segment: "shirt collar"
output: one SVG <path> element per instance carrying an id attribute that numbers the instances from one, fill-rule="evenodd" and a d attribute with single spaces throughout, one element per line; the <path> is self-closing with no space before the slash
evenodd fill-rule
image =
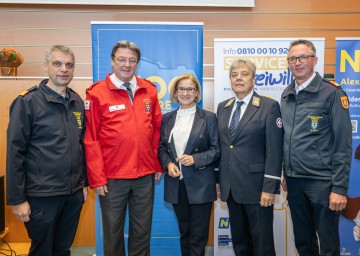
<path id="1" fill-rule="evenodd" d="M 298 92 L 306 88 L 311 82 L 314 78 L 316 74 L 315 71 L 312 76 L 302 84 L 301 85 L 297 85 L 296 79 L 295 82 L 295 86 L 296 94 L 298 94 Z"/>
<path id="2" fill-rule="evenodd" d="M 112 82 L 118 89 L 122 89 L 126 90 L 126 87 L 122 85 L 126 82 L 120 80 L 116 75 L 115 73 L 114 73 L 110 75 L 110 78 Z M 135 90 L 137 85 L 136 80 L 135 74 L 129 82 L 131 87 L 131 88 L 134 93 Z"/>
<path id="3" fill-rule="evenodd" d="M 252 90 L 248 95 L 241 100 L 236 97 L 236 101 L 235 102 L 234 105 L 236 105 L 235 103 L 238 102 L 242 101 L 243 102 L 245 103 L 243 105 L 247 106 L 249 103 L 254 93 L 254 90 Z"/>
<path id="4" fill-rule="evenodd" d="M 66 88 L 66 93 L 65 97 L 64 97 L 49 87 L 47 84 L 48 81 L 45 81 L 44 83 L 44 87 L 43 87 L 46 92 L 47 93 L 51 95 L 52 97 L 61 101 L 68 101 L 69 99 L 69 88 Z"/>

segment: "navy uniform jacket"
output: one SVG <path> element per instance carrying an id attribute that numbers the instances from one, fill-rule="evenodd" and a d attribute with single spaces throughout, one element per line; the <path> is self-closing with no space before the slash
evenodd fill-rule
<path id="1" fill-rule="evenodd" d="M 215 114 L 197 107 L 192 128 L 184 154 L 193 156 L 195 164 L 191 166 L 182 166 L 182 173 L 188 196 L 189 204 L 197 204 L 215 201 L 217 197 L 216 194 L 216 178 L 215 171 L 216 163 L 220 156 L 220 149 L 216 118 Z M 169 162 L 173 162 L 179 167 L 175 159 L 177 156 L 173 138 L 168 142 L 169 135 L 174 126 L 176 118 L 177 110 L 164 114 L 162 119 L 160 144 L 158 153 L 158 157 L 163 169 L 167 174 L 167 166 Z M 164 179 L 164 197 L 166 202 L 177 204 L 178 200 L 179 177 L 173 178 L 166 174 Z"/>
<path id="2" fill-rule="evenodd" d="M 331 84 L 327 81 L 323 80 L 321 76 L 317 73 L 308 86 L 296 95 L 294 81 L 285 89 L 282 95 L 281 106 L 285 133 L 284 140 L 284 156 L 285 172 L 287 176 L 295 178 L 304 178 L 320 180 L 332 180 L 332 192 L 344 195 L 347 194 L 349 175 L 352 156 L 352 130 L 349 111 L 349 104 L 347 95 L 340 86 Z"/>
<path id="3" fill-rule="evenodd" d="M 230 190 L 235 201 L 242 204 L 260 204 L 261 192 L 266 192 L 274 194 L 279 193 L 279 189 L 282 169 L 282 157 L 283 133 L 279 103 L 267 97 L 259 96 L 255 91 L 239 123 L 234 139 L 231 138 L 228 126 L 235 98 L 224 101 L 219 104 L 217 109 L 218 127 L 221 146 L 220 180 L 221 198 L 222 201 L 227 201 L 229 196 Z"/>
<path id="4" fill-rule="evenodd" d="M 7 193 L 7 204 L 16 205 L 26 202 L 28 196 L 39 197 L 46 197 L 72 194 L 86 186 L 86 169 L 83 142 L 85 131 L 85 123 L 84 102 L 76 93 L 68 89 L 69 100 L 67 104 L 52 94 L 47 86 L 48 78 L 37 86 L 33 87 L 16 98 L 10 106 L 10 118 L 7 133 L 7 158 L 6 165 Z"/>

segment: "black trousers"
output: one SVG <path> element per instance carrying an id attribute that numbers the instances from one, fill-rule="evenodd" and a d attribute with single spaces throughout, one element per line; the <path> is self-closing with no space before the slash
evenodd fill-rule
<path id="1" fill-rule="evenodd" d="M 28 202 L 31 208 L 30 221 L 24 223 L 31 241 L 29 256 L 42 256 L 46 255 L 53 256 L 61 256 L 70 255 L 70 249 L 74 240 L 79 220 L 82 207 L 84 202 L 83 192 L 82 189 L 75 193 L 70 195 L 47 197 L 28 197 Z"/>
<path id="2" fill-rule="evenodd" d="M 125 256 L 124 229 L 127 205 L 129 207 L 129 225 L 128 256 L 150 256 L 150 243 L 152 218 L 154 195 L 154 175 L 148 175 L 137 179 L 131 179 L 127 180 L 121 179 L 109 179 L 107 184 L 108 192 L 105 196 L 99 196 L 101 208 L 103 229 L 104 253 L 105 256 Z"/>
<path id="3" fill-rule="evenodd" d="M 331 181 L 315 180 L 310 179 L 292 178 L 286 177 L 288 193 L 287 197 L 290 209 L 293 225 L 296 247 L 300 256 L 305 256 L 310 255 L 314 256 L 319 255 L 326 256 L 331 255 L 340 255 L 339 228 L 339 220 L 340 212 L 332 211 L 329 208 L 329 197 L 331 190 Z"/>
<path id="4" fill-rule="evenodd" d="M 182 256 L 205 256 L 205 247 L 207 243 L 208 239 L 209 226 L 212 208 L 212 202 L 200 204 L 189 204 L 188 197 L 185 185 L 183 180 L 180 180 L 179 187 L 179 191 L 178 204 L 173 204 L 173 208 L 175 212 L 178 222 L 180 233 L 180 240 Z"/>
<path id="5" fill-rule="evenodd" d="M 260 197 L 259 200 L 259 204 L 238 204 L 233 198 L 231 192 L 230 193 L 227 203 L 229 211 L 232 240 L 233 248 L 236 256 L 276 256 L 275 250 L 273 231 L 273 207 L 260 207 Z"/>

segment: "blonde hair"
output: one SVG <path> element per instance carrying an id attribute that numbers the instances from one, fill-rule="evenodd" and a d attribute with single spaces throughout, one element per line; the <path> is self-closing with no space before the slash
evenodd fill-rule
<path id="1" fill-rule="evenodd" d="M 183 80 L 188 79 L 192 81 L 195 85 L 197 95 L 195 98 L 195 103 L 199 102 L 201 99 L 201 91 L 200 84 L 196 77 L 194 75 L 190 74 L 184 74 L 175 78 L 170 85 L 170 98 L 172 102 L 179 102 L 177 98 L 176 93 L 178 86 L 179 82 Z"/>
<path id="2" fill-rule="evenodd" d="M 180 81 L 187 79 L 188 79 L 194 83 L 197 94 L 194 101 L 197 103 L 198 102 L 201 100 L 201 90 L 199 81 L 196 78 L 193 74 L 184 74 L 177 77 L 173 80 L 172 81 L 170 85 L 170 100 L 173 102 L 179 102 L 179 101 L 176 95 L 176 91 L 178 87 Z"/>

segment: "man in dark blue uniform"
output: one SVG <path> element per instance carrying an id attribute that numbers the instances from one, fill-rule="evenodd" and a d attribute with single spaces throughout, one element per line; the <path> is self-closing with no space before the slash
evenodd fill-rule
<path id="1" fill-rule="evenodd" d="M 84 104 L 80 96 L 67 87 L 74 75 L 75 61 L 74 54 L 70 48 L 60 45 L 54 45 L 46 54 L 44 65 L 49 77 L 30 89 L 20 94 L 10 106 L 10 119 L 7 134 L 7 158 L 6 169 L 7 191 L 7 204 L 12 205 L 13 212 L 17 219 L 24 223 L 31 241 L 30 256 L 34 255 L 43 256 L 47 255 L 58 256 L 70 255 L 70 248 L 73 242 L 78 224 L 83 204 L 87 197 L 85 160 L 84 156 L 83 141 L 85 130 Z"/>
<path id="2" fill-rule="evenodd" d="M 352 151 L 352 133 L 348 98 L 344 91 L 335 83 L 324 80 L 318 73 L 314 72 L 314 68 L 317 63 L 316 50 L 312 42 L 307 40 L 298 40 L 291 43 L 288 53 L 288 61 L 290 69 L 295 79 L 283 92 L 281 102 L 281 110 L 285 134 L 284 139 L 284 158 L 286 183 L 288 192 L 288 200 L 293 223 L 296 247 L 300 255 L 340 255 L 338 226 L 340 211 L 346 207 L 347 199 L 346 199 Z"/>
<path id="3" fill-rule="evenodd" d="M 217 109 L 218 128 L 221 145 L 220 184 L 221 200 L 228 203 L 232 241 L 234 251 L 237 256 L 249 255 L 260 256 L 276 256 L 274 245 L 273 228 L 273 205 L 275 201 L 275 195 L 279 193 L 282 168 L 282 153 L 283 133 L 279 103 L 272 99 L 259 95 L 254 91 L 256 67 L 250 60 L 237 59 L 231 66 L 229 72 L 231 87 L 236 97 L 232 98 L 220 103 Z"/>

